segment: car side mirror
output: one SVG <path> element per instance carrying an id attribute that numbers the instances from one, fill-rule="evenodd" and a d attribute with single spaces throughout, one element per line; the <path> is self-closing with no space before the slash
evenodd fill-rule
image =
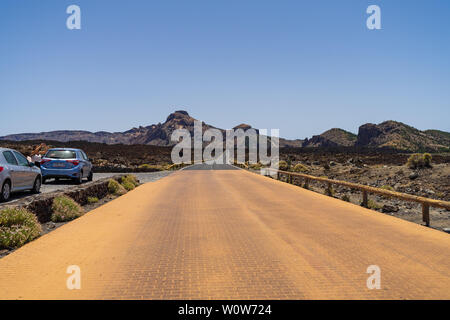
<path id="1" fill-rule="evenodd" d="M 35 163 L 30 162 L 28 163 L 29 167 L 35 167 L 36 166 Z"/>

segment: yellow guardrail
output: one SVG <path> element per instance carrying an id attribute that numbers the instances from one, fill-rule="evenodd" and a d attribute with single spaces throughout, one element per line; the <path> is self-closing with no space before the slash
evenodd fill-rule
<path id="1" fill-rule="evenodd" d="M 362 191 L 363 195 L 363 199 L 362 204 L 364 207 L 368 207 L 368 193 L 372 193 L 390 197 L 397 198 L 402 200 L 416 202 L 422 204 L 422 218 L 426 225 L 430 226 L 430 220 L 429 207 L 443 208 L 449 210 L 450 210 L 450 201 L 437 200 L 388 190 L 354 183 L 309 175 L 300 173 L 277 170 L 276 169 L 266 168 L 267 172 L 274 171 L 277 173 L 278 179 L 280 179 L 281 175 L 287 175 L 289 183 L 292 183 L 292 177 L 297 177 L 304 180 L 304 185 L 307 189 L 310 180 L 323 182 L 328 184 L 328 190 L 331 190 L 331 185 L 339 185 Z"/>

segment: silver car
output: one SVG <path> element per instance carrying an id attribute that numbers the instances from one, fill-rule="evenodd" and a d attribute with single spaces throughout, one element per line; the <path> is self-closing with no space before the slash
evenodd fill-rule
<path id="1" fill-rule="evenodd" d="M 3 148 L 0 148 L 0 202 L 7 201 L 9 200 L 12 192 L 30 190 L 34 193 L 39 193 L 41 186 L 42 178 L 40 169 L 28 161 L 26 157 L 19 152 L 15 150 Z"/>

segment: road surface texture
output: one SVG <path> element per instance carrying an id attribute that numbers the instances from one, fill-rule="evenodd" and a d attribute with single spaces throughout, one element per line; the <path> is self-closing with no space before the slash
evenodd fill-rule
<path id="1" fill-rule="evenodd" d="M 0 298 L 6 299 L 235 299 L 450 299 L 450 238 L 448 234 L 405 221 L 243 170 L 183 170 L 155 182 L 142 185 L 133 191 L 30 243 L 0 260 Z M 81 271 L 81 289 L 67 290 L 67 267 L 71 265 L 78 265 Z M 377 265 L 381 270 L 381 289 L 369 290 L 365 284 L 369 276 L 366 272 L 369 265 Z"/>
<path id="2" fill-rule="evenodd" d="M 42 185 L 41 189 L 41 193 L 47 193 L 56 191 L 65 190 L 75 186 L 75 182 L 68 180 L 61 180 L 57 181 L 51 178 L 46 184 Z M 162 178 L 173 172 L 171 171 L 159 171 L 161 172 L 138 173 L 130 173 L 137 177 L 140 181 L 142 183 L 152 182 Z M 29 196 L 32 194 L 29 192 L 21 192 L 12 194 L 11 200 L 7 203 L 10 204 L 16 200 L 18 200 Z M 94 181 L 101 180 L 99 179 L 108 178 L 122 173 L 94 173 Z"/>

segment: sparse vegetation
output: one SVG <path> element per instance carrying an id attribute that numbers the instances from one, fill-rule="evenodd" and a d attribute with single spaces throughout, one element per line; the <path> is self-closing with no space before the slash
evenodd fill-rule
<path id="1" fill-rule="evenodd" d="M 164 166 L 158 165 L 147 164 L 143 164 L 138 167 L 139 169 L 143 169 L 155 171 L 161 171 L 165 170 Z"/>
<path id="2" fill-rule="evenodd" d="M 126 180 L 121 183 L 121 184 L 127 191 L 131 191 L 135 189 L 135 185 L 129 181 L 127 180 Z"/>
<path id="3" fill-rule="evenodd" d="M 83 215 L 84 211 L 81 206 L 72 199 L 66 196 L 59 196 L 54 198 L 52 206 L 52 213 L 51 220 L 54 222 L 63 222 L 70 221 L 79 217 Z"/>
<path id="4" fill-rule="evenodd" d="M 418 153 L 414 154 L 413 154 L 408 158 L 407 162 L 407 166 L 412 169 L 424 168 L 426 167 L 431 168 L 432 166 L 432 158 L 431 154 L 427 153 L 422 154 Z"/>
<path id="5" fill-rule="evenodd" d="M 295 165 L 293 169 L 294 172 L 309 172 L 309 168 L 306 166 L 300 163 L 299 163 Z"/>
<path id="6" fill-rule="evenodd" d="M 130 191 L 136 188 L 139 184 L 136 177 L 133 175 L 126 175 L 121 178 L 121 185 L 128 191 Z"/>
<path id="7" fill-rule="evenodd" d="M 345 195 L 342 196 L 341 200 L 348 202 L 350 202 L 350 197 L 349 196 L 345 194 Z"/>
<path id="8" fill-rule="evenodd" d="M 249 165 L 249 169 L 254 170 L 259 170 L 264 166 L 259 162 L 252 164 Z"/>
<path id="9" fill-rule="evenodd" d="M 396 190 L 392 187 L 388 185 L 384 185 L 379 188 L 391 191 L 395 191 Z"/>
<path id="10" fill-rule="evenodd" d="M 41 227 L 35 215 L 22 208 L 8 208 L 0 211 L 0 249 L 9 248 L 17 248 L 38 237 L 41 232 Z"/>
<path id="11" fill-rule="evenodd" d="M 121 179 L 121 183 L 128 182 L 132 183 L 135 187 L 139 186 L 139 183 L 136 177 L 136 176 L 130 174 L 130 175 L 123 176 Z"/>
<path id="12" fill-rule="evenodd" d="M 423 160 L 426 167 L 432 167 L 431 161 L 432 163 L 432 158 L 431 154 L 427 153 L 426 153 L 424 154 L 423 155 Z"/>
<path id="13" fill-rule="evenodd" d="M 118 181 L 117 181 L 113 179 L 110 179 L 108 183 L 108 192 L 111 194 L 118 196 L 120 196 L 128 192 L 127 191 Z"/>
<path id="14" fill-rule="evenodd" d="M 88 204 L 93 204 L 99 202 L 99 199 L 96 197 L 88 197 L 87 200 Z"/>
<path id="15" fill-rule="evenodd" d="M 369 199 L 368 202 L 367 207 L 370 209 L 374 210 L 378 210 L 382 208 L 382 205 L 381 205 L 375 201 L 371 199 Z"/>
<path id="16" fill-rule="evenodd" d="M 280 160 L 278 164 L 279 170 L 283 171 L 287 171 L 289 170 L 289 166 L 287 162 L 283 160 Z"/>

